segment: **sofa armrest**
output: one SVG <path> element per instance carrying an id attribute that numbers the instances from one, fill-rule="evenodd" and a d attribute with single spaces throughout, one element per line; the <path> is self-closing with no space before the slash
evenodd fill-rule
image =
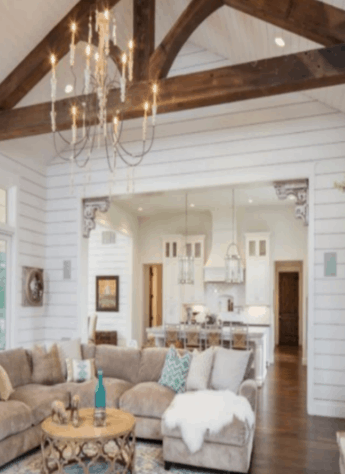
<path id="1" fill-rule="evenodd" d="M 243 396 L 248 399 L 255 415 L 256 412 L 257 402 L 257 385 L 255 380 L 251 379 L 248 379 L 243 382 L 242 383 L 239 389 L 239 395 Z"/>

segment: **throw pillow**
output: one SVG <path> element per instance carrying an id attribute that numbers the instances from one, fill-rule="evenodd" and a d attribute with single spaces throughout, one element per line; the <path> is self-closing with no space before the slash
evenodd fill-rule
<path id="1" fill-rule="evenodd" d="M 55 343 L 51 348 L 49 352 L 47 352 L 45 347 L 41 346 L 35 346 L 32 351 L 33 370 L 32 377 L 32 382 L 34 383 L 46 385 L 51 385 L 64 382 L 65 380 L 62 369 L 59 357 L 58 349 Z"/>
<path id="2" fill-rule="evenodd" d="M 162 385 L 170 388 L 177 393 L 185 392 L 186 388 L 186 381 L 191 361 L 191 355 L 192 354 L 188 353 L 180 357 L 176 350 L 174 346 L 172 345 L 167 353 L 160 380 L 157 382 Z"/>
<path id="3" fill-rule="evenodd" d="M 81 338 L 78 339 L 70 340 L 59 342 L 58 345 L 59 356 L 62 369 L 65 378 L 66 380 L 67 374 L 66 359 L 75 359 L 82 360 L 81 343 Z M 67 381 L 71 381 L 68 378 Z"/>
<path id="4" fill-rule="evenodd" d="M 67 381 L 76 382 L 81 382 L 88 381 L 96 377 L 95 363 L 94 359 L 81 360 L 75 359 L 71 359 L 67 358 L 66 362 L 68 377 Z"/>
<path id="5" fill-rule="evenodd" d="M 216 390 L 230 390 L 237 394 L 240 384 L 242 383 L 247 366 L 251 351 L 233 350 L 222 348 L 217 348 L 215 358 L 211 379 L 211 387 Z"/>
<path id="6" fill-rule="evenodd" d="M 187 391 L 194 390 L 207 390 L 209 381 L 213 362 L 214 352 L 213 347 L 210 348 L 204 351 L 200 352 L 195 349 L 193 353 L 192 359 L 186 383 L 186 387 Z"/>
<path id="7" fill-rule="evenodd" d="M 5 369 L 0 365 L 0 400 L 5 401 L 7 401 L 12 393 L 14 392 L 11 382 L 7 373 Z"/>

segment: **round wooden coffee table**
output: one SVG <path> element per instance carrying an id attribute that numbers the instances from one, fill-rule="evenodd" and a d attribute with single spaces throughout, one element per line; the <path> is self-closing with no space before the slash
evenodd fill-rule
<path id="1" fill-rule="evenodd" d="M 42 440 L 41 444 L 44 473 L 49 474 L 55 471 L 63 472 L 65 466 L 76 463 L 82 467 L 84 474 L 88 474 L 92 466 L 102 461 L 107 463 L 109 468 L 104 471 L 118 474 L 127 472 L 134 473 L 135 453 L 135 418 L 131 414 L 115 409 L 106 409 L 106 427 L 93 427 L 93 420 L 94 408 L 86 408 L 79 411 L 81 422 L 77 429 L 70 424 L 66 425 L 59 425 L 52 421 L 51 416 L 42 423 Z"/>

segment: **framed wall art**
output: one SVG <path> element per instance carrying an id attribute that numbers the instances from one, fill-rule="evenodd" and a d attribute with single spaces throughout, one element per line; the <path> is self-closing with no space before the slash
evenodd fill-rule
<path id="1" fill-rule="evenodd" d="M 119 312 L 119 276 L 96 276 L 96 311 Z"/>
<path id="2" fill-rule="evenodd" d="M 43 273 L 43 269 L 28 267 L 23 267 L 22 280 L 22 306 L 43 306 L 44 280 Z"/>

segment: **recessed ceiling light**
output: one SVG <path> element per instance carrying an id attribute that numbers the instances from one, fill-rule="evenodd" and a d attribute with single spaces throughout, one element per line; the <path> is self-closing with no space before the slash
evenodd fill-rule
<path id="1" fill-rule="evenodd" d="M 296 198 L 294 195 L 290 195 L 289 194 L 288 199 L 293 200 L 297 199 Z"/>
<path id="2" fill-rule="evenodd" d="M 142 212 L 143 210 L 142 206 L 141 208 L 140 206 L 138 209 L 139 212 Z"/>
<path id="3" fill-rule="evenodd" d="M 280 47 L 284 47 L 285 46 L 285 42 L 283 38 L 279 37 L 276 37 L 275 40 L 276 45 Z"/>
<path id="4" fill-rule="evenodd" d="M 71 84 L 67 84 L 65 87 L 65 93 L 67 93 L 67 94 L 72 92 L 73 90 L 73 86 Z"/>
<path id="5" fill-rule="evenodd" d="M 195 207 L 195 204 L 191 203 L 193 204 L 190 204 L 190 207 Z"/>
<path id="6" fill-rule="evenodd" d="M 248 200 L 249 203 L 253 203 L 253 200 L 251 199 Z"/>

